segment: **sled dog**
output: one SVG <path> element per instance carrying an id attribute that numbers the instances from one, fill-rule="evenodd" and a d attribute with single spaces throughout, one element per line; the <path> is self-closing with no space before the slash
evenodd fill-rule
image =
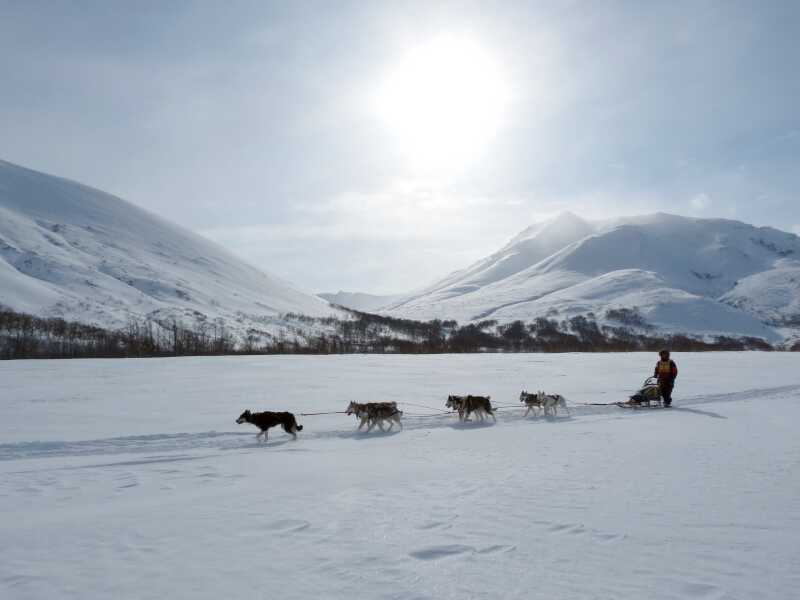
<path id="1" fill-rule="evenodd" d="M 474 412 L 478 417 L 480 421 L 484 421 L 487 414 L 496 422 L 496 419 L 490 401 L 490 396 L 475 396 L 471 395 L 463 396 L 459 396 L 449 395 L 445 406 L 450 409 L 458 411 L 460 421 L 470 421 L 470 415 Z"/>
<path id="2" fill-rule="evenodd" d="M 544 404 L 543 400 L 538 393 L 530 393 L 524 390 L 520 394 L 519 400 L 526 405 L 527 409 L 524 415 L 526 417 L 529 413 L 533 412 L 534 416 L 538 416 L 539 412 L 544 408 Z"/>
<path id="3" fill-rule="evenodd" d="M 559 394 L 546 394 L 541 390 L 537 395 L 541 401 L 544 411 L 544 416 L 557 416 L 558 408 L 563 408 L 569 416 L 570 412 L 566 403 L 566 399 Z"/>
<path id="4" fill-rule="evenodd" d="M 258 439 L 263 435 L 264 441 L 266 441 L 268 436 L 268 430 L 272 427 L 281 425 L 284 431 L 292 436 L 296 440 L 298 431 L 302 431 L 303 426 L 296 423 L 295 415 L 289 412 L 272 412 L 268 411 L 253 413 L 249 410 L 245 410 L 236 421 L 238 425 L 246 422 L 254 425 L 260 429 L 260 431 L 255 438 Z"/>
<path id="5" fill-rule="evenodd" d="M 367 432 L 370 432 L 376 425 L 384 432 L 384 422 L 389 421 L 389 431 L 393 428 L 394 423 L 397 423 L 401 430 L 404 429 L 401 420 L 403 412 L 397 409 L 397 402 L 358 403 L 350 402 L 345 414 L 354 415 L 361 420 L 357 430 L 361 430 L 365 424 L 368 425 Z"/>

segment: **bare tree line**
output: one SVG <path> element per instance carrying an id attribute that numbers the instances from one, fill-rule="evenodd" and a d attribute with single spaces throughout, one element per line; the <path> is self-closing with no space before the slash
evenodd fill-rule
<path id="1" fill-rule="evenodd" d="M 5 309 L 0 311 L 0 359 L 41 358 L 91 358 L 181 356 L 241 354 L 454 353 L 481 352 L 581 352 L 650 351 L 668 347 L 676 351 L 732 350 L 774 350 L 772 346 L 760 338 L 735 338 L 722 336 L 703 340 L 684 335 L 658 335 L 634 310 L 608 311 L 606 319 L 619 325 L 600 325 L 592 313 L 561 320 L 540 318 L 527 323 L 520 320 L 503 324 L 490 320 L 461 325 L 452 320 L 413 321 L 349 310 L 350 318 L 317 318 L 291 313 L 284 316 L 288 326 L 278 335 L 249 329 L 244 335 L 234 335 L 221 319 L 195 322 L 190 327 L 175 319 L 131 319 L 124 328 L 114 330 L 53 318 L 42 318 Z M 798 343 L 792 350 L 800 350 Z"/>

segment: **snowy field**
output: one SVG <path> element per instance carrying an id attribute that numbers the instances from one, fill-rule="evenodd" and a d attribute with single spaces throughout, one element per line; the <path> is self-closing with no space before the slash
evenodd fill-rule
<path id="1" fill-rule="evenodd" d="M 800 593 L 800 354 L 724 353 L 675 355 L 681 370 L 672 411 L 639 411 L 580 404 L 625 399 L 651 371 L 656 357 L 650 354 L 266 357 L 1 362 L 0 380 L 0 599 L 121 598 L 440 599 L 444 598 L 639 599 L 793 599 Z M 397 400 L 407 413 L 404 432 L 358 434 L 353 419 L 344 415 L 297 417 L 305 427 L 296 443 L 274 428 L 267 444 L 255 443 L 256 428 L 233 423 L 242 410 L 343 411 L 349 401 Z M 452 416 L 413 419 L 410 415 L 434 412 L 413 404 L 442 407 L 448 393 L 490 394 L 497 405 L 516 404 L 521 388 L 562 393 L 571 403 L 571 416 L 522 419 L 522 410 L 501 410 L 496 425 L 458 424 Z"/>

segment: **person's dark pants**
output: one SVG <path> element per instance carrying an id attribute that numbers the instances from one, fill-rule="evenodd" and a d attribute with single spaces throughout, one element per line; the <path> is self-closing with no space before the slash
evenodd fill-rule
<path id="1" fill-rule="evenodd" d="M 670 406 L 672 401 L 672 393 L 674 385 L 675 384 L 667 382 L 663 382 L 659 384 L 659 385 L 663 403 L 666 406 Z"/>

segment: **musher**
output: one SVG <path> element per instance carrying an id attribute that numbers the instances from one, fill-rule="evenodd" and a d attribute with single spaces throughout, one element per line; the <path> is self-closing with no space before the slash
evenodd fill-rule
<path id="1" fill-rule="evenodd" d="M 670 359 L 670 352 L 667 350 L 662 350 L 659 354 L 660 359 L 655 366 L 654 377 L 657 377 L 664 407 L 670 407 L 672 400 L 672 392 L 675 380 L 678 374 L 678 369 L 676 363 Z"/>

